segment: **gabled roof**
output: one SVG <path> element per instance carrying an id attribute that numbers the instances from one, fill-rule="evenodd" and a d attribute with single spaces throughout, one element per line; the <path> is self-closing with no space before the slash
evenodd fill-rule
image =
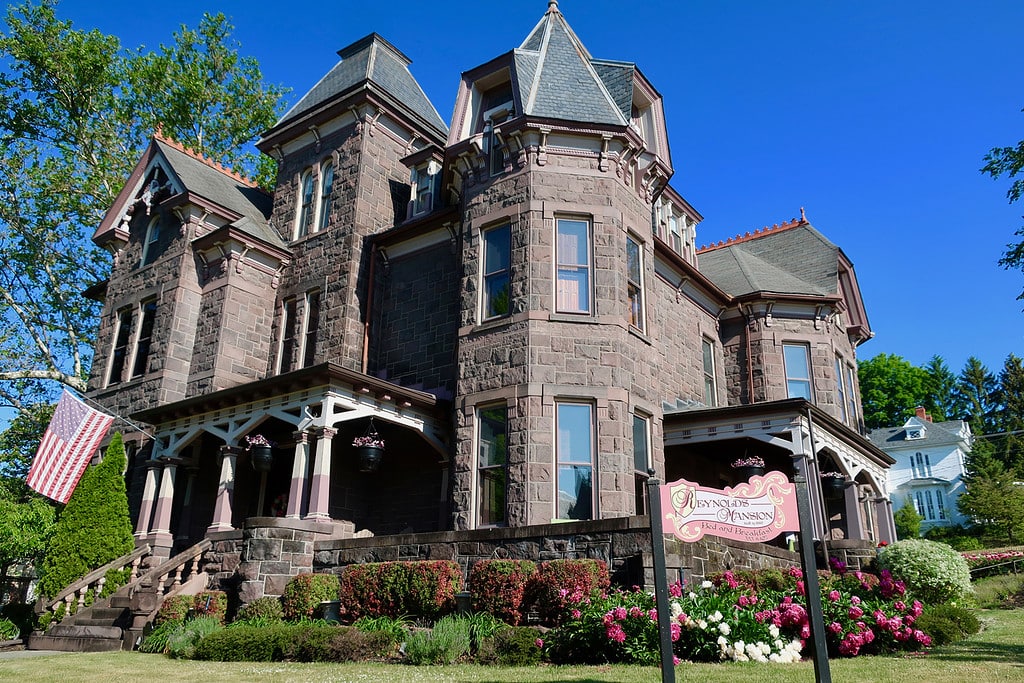
<path id="1" fill-rule="evenodd" d="M 556 2 L 552 0 L 544 16 L 514 53 L 518 85 L 525 115 L 608 125 L 629 125 L 632 102 L 632 80 L 634 64 L 594 60 L 559 11 Z"/>
<path id="2" fill-rule="evenodd" d="M 376 33 L 372 33 L 337 52 L 341 60 L 275 124 L 275 128 L 309 111 L 342 97 L 368 81 L 377 85 L 429 125 L 437 130 L 441 137 L 446 136 L 448 128 L 407 67 L 412 61 L 385 39 Z"/>
<path id="3" fill-rule="evenodd" d="M 904 449 L 920 449 L 924 447 L 932 447 L 949 445 L 970 446 L 969 425 L 961 420 L 955 420 L 942 422 L 924 423 L 923 437 L 915 439 L 906 439 L 906 431 L 908 424 L 914 425 L 909 421 L 898 427 L 875 429 L 870 431 L 867 436 L 875 444 L 884 450 L 889 451 Z"/>
<path id="4" fill-rule="evenodd" d="M 751 233 L 698 250 L 698 265 L 700 270 L 725 291 L 734 296 L 763 292 L 797 295 L 832 296 L 839 294 L 839 249 L 802 218 Z"/>

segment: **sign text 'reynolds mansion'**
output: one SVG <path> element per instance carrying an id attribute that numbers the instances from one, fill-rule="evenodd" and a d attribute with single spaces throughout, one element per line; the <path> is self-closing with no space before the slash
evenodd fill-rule
<path id="1" fill-rule="evenodd" d="M 707 534 L 748 542 L 762 542 L 774 538 L 785 531 L 799 530 L 795 487 L 782 472 L 773 471 L 763 476 L 752 476 L 749 482 L 722 490 L 701 486 L 683 479 L 660 486 L 664 529 L 684 541 L 695 542 Z"/>

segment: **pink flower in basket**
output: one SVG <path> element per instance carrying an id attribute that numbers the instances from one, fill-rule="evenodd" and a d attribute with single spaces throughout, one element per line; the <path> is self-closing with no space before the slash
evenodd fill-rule
<path id="1" fill-rule="evenodd" d="M 731 464 L 731 468 L 754 467 L 764 468 L 765 464 L 764 459 L 758 456 L 752 456 L 735 460 Z"/>
<path id="2" fill-rule="evenodd" d="M 383 449 L 385 445 L 383 439 L 376 433 L 366 435 L 354 438 L 352 444 L 355 447 L 373 447 Z"/>

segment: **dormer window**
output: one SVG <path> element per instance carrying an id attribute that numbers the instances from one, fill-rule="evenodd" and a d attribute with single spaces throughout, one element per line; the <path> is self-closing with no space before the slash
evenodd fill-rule
<path id="1" fill-rule="evenodd" d="M 303 174 L 300 181 L 300 202 L 297 214 L 295 235 L 296 239 L 303 237 L 309 234 L 313 208 L 314 198 L 314 180 L 312 169 L 307 169 Z"/>
<path id="2" fill-rule="evenodd" d="M 435 159 L 414 167 L 411 172 L 411 182 L 413 193 L 410 216 L 418 216 L 433 211 L 439 185 L 441 166 Z"/>
<path id="3" fill-rule="evenodd" d="M 913 440 L 920 439 L 924 438 L 924 433 L 923 428 L 917 427 L 909 427 L 906 431 L 906 440 Z"/>
<path id="4" fill-rule="evenodd" d="M 498 127 L 513 116 L 514 110 L 513 92 L 510 81 L 506 81 L 482 92 L 480 101 L 481 113 L 478 130 L 483 133 L 483 139 L 484 151 L 487 156 L 488 171 L 490 175 L 497 175 L 505 171 L 505 157 L 508 149 Z"/>
<path id="5" fill-rule="evenodd" d="M 158 246 L 160 238 L 161 221 L 159 214 L 152 218 L 147 227 L 146 234 L 144 240 L 141 261 L 142 266 L 148 265 L 155 260 L 159 252 Z"/>

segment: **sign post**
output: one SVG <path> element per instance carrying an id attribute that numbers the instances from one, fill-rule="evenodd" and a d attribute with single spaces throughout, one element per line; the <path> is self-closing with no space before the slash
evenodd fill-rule
<path id="1" fill-rule="evenodd" d="M 660 490 L 660 480 L 655 479 L 651 470 L 651 476 L 647 481 L 650 521 L 652 528 L 652 549 L 654 569 L 655 592 L 659 631 L 662 678 L 662 683 L 675 683 L 675 668 L 671 634 L 671 613 L 669 603 L 667 572 L 664 543 L 664 534 L 662 526 L 662 510 Z"/>
<path id="2" fill-rule="evenodd" d="M 815 555 L 812 522 L 812 515 L 806 471 L 806 457 L 796 463 L 794 480 L 798 509 L 801 564 L 804 575 L 808 614 L 814 651 L 815 680 L 819 683 L 832 683 L 827 651 L 824 621 Z"/>

